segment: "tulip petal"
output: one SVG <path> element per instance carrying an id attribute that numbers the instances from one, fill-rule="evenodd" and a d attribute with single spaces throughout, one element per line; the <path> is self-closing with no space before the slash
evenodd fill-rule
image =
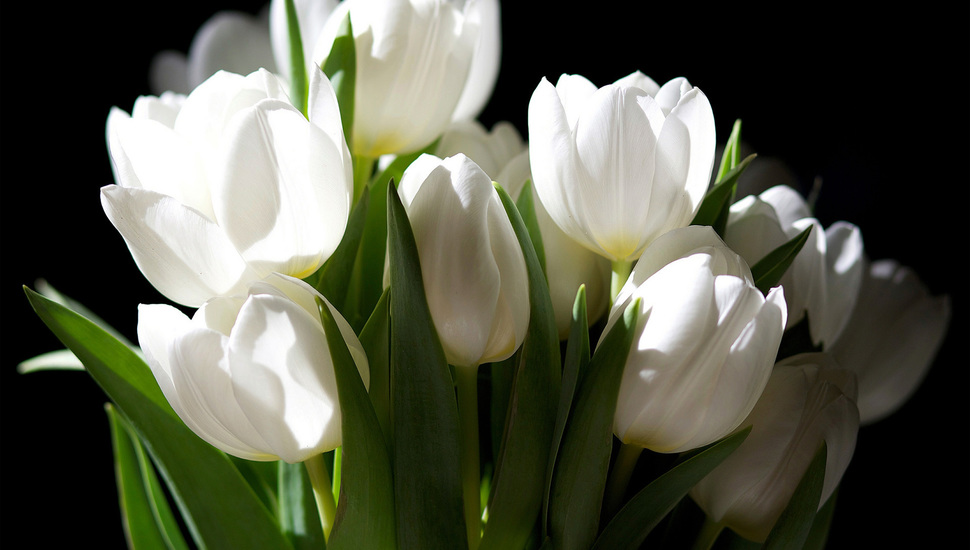
<path id="1" fill-rule="evenodd" d="M 286 462 L 296 463 L 339 446 L 341 439 L 339 403 L 337 399 L 336 384 L 328 346 L 320 322 L 310 317 L 304 309 L 287 298 L 271 295 L 260 294 L 251 296 L 241 310 L 228 344 L 228 353 L 234 393 L 242 410 L 276 455 Z"/>
<path id="2" fill-rule="evenodd" d="M 863 239 L 859 227 L 846 222 L 836 222 L 825 231 L 826 249 L 826 289 L 825 334 L 820 334 L 816 342 L 831 343 L 835 342 L 848 322 L 857 300 L 865 268 Z"/>
<path id="3" fill-rule="evenodd" d="M 300 278 L 310 275 L 327 259 L 340 242 L 349 215 L 351 195 L 342 152 L 319 127 L 311 124 L 289 104 L 269 98 L 236 119 L 221 177 L 214 184 L 213 200 L 220 225 L 248 263 L 264 274 L 276 271 Z"/>
<path id="4" fill-rule="evenodd" d="M 189 49 L 188 82 L 193 89 L 218 71 L 223 70 L 238 74 L 248 74 L 261 68 L 276 72 L 276 65 L 272 53 L 267 22 L 243 12 L 225 10 L 218 12 L 206 21 L 198 30 Z"/>
<path id="5" fill-rule="evenodd" d="M 239 255 L 220 227 L 198 212 L 181 204 L 172 198 L 148 190 L 128 189 L 115 184 L 101 188 L 102 205 L 108 218 L 124 238 L 138 267 L 155 288 L 174 302 L 189 306 L 198 306 L 213 296 L 244 293 L 247 284 L 258 277 Z"/>

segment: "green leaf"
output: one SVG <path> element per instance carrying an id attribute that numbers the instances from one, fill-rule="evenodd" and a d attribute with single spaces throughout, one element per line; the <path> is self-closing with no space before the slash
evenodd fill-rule
<path id="1" fill-rule="evenodd" d="M 467 544 L 463 512 L 459 420 L 454 385 L 446 358 L 433 325 L 425 294 L 420 264 L 411 226 L 394 185 L 389 185 L 387 191 L 387 208 L 390 281 L 390 312 L 391 334 L 390 348 L 393 448 L 392 460 L 399 546 L 404 550 L 462 548 Z"/>
<path id="2" fill-rule="evenodd" d="M 135 429 L 166 482 L 197 544 L 204 548 L 258 549 L 290 547 L 275 520 L 225 454 L 208 444 L 189 430 L 174 412 L 161 392 L 149 368 L 136 353 L 89 320 L 25 287 L 26 294 L 35 311 L 52 332 L 82 361 L 86 369 Z"/>
<path id="3" fill-rule="evenodd" d="M 363 236 L 369 201 L 369 191 L 365 189 L 360 199 L 355 205 L 350 215 L 341 241 L 325 264 L 305 281 L 310 284 L 328 299 L 338 310 L 344 318 L 359 318 L 361 314 L 353 309 L 359 305 L 348 298 L 348 292 L 353 276 L 353 272 Z"/>
<path id="4" fill-rule="evenodd" d="M 763 548 L 767 550 L 782 549 L 799 549 L 803 547 L 808 539 L 820 504 L 825 472 L 827 447 L 824 440 L 795 490 L 788 504 L 769 534 Z"/>
<path id="5" fill-rule="evenodd" d="M 713 186 L 706 194 L 697 213 L 690 225 L 705 225 L 712 226 L 719 235 L 723 235 L 731 203 L 734 199 L 739 177 L 753 160 L 756 155 L 750 155 L 726 173 L 723 179 Z"/>
<path id="6" fill-rule="evenodd" d="M 530 539 L 541 512 L 546 486 L 545 480 L 561 382 L 561 364 L 558 331 L 546 277 L 527 226 L 511 198 L 499 185 L 496 190 L 505 208 L 525 257 L 529 280 L 530 324 L 521 348 L 512 381 L 509 410 L 505 420 L 504 436 L 497 460 L 489 508 L 489 517 L 481 542 L 481 550 L 520 548 Z M 529 212 L 526 216 L 535 219 L 531 201 L 524 201 L 524 205 Z M 527 187 L 522 194 L 531 197 L 531 192 Z"/>
<path id="7" fill-rule="evenodd" d="M 278 514 L 282 531 L 289 538 L 294 550 L 310 550 L 326 548 L 325 539 L 312 487 L 307 470 L 303 463 L 290 464 L 280 460 L 277 465 L 278 473 L 279 501 Z"/>
<path id="8" fill-rule="evenodd" d="M 293 105 L 299 109 L 302 114 L 307 115 L 308 89 L 306 67 L 298 18 L 294 0 L 284 0 L 290 59 L 290 94 Z"/>
<path id="9" fill-rule="evenodd" d="M 766 295 L 770 289 L 778 284 L 784 274 L 807 241 L 813 226 L 809 226 L 793 239 L 773 250 L 751 267 L 751 271 L 756 287 Z"/>
<path id="10" fill-rule="evenodd" d="M 538 259 L 539 265 L 544 274 L 546 270 L 545 252 L 539 225 L 535 210 L 534 196 L 531 189 L 532 185 L 531 180 L 527 180 L 520 193 L 516 205 L 524 223 Z"/>
<path id="11" fill-rule="evenodd" d="M 572 312 L 572 319 L 565 354 L 558 408 L 546 473 L 546 486 L 543 504 L 542 530 L 544 534 L 548 526 L 548 507 L 552 473 L 555 467 L 564 430 L 572 405 L 576 389 L 579 385 L 590 359 L 590 345 L 586 299 L 585 285 L 581 285 L 577 293 Z"/>
<path id="12" fill-rule="evenodd" d="M 835 509 L 838 493 L 838 487 L 834 492 L 818 512 L 817 512 L 808 537 L 802 550 L 824 550 L 827 540 L 832 520 L 834 516 Z"/>
<path id="13" fill-rule="evenodd" d="M 124 528 L 129 547 L 134 550 L 157 549 L 188 549 L 152 467 L 147 458 L 136 433 L 109 402 L 105 407 L 109 420 L 114 454 L 116 478 Z"/>
<path id="14" fill-rule="evenodd" d="M 726 177 L 728 173 L 738 165 L 740 161 L 740 154 L 741 142 L 740 138 L 741 132 L 741 120 L 737 119 L 732 127 L 732 131 L 727 141 L 723 152 L 718 174 L 715 180 L 716 183 L 720 182 Z"/>
<path id="15" fill-rule="evenodd" d="M 80 361 L 69 349 L 63 349 L 44 353 L 22 362 L 17 367 L 19 373 L 24 374 L 38 371 L 49 370 L 84 370 L 83 364 Z"/>
<path id="16" fill-rule="evenodd" d="M 394 494 L 390 459 L 377 417 L 357 367 L 330 309 L 318 298 L 318 305 L 333 363 L 341 412 L 341 485 L 334 524 L 327 546 L 330 550 L 350 549 L 367 550 L 384 550 L 394 548 L 396 540 Z"/>
<path id="17" fill-rule="evenodd" d="M 390 407 L 391 409 L 389 343 L 390 339 L 389 306 L 389 292 L 385 290 L 370 317 L 360 333 L 359 339 L 367 355 L 370 369 L 370 382 L 368 390 L 368 394 L 382 431 L 389 452 L 392 447 L 391 440 Z"/>
<path id="18" fill-rule="evenodd" d="M 749 427 L 704 448 L 690 453 L 676 465 L 653 481 L 633 496 L 608 524 L 593 545 L 593 550 L 603 550 L 617 548 L 638 548 L 650 533 L 690 490 L 696 484 L 740 446 L 750 431 Z"/>
<path id="19" fill-rule="evenodd" d="M 594 541 L 598 531 L 600 513 L 612 451 L 613 421 L 620 382 L 633 339 L 640 303 L 638 298 L 625 311 L 598 346 L 592 356 L 581 384 L 577 388 L 574 404 L 568 418 L 553 473 L 549 503 L 549 534 L 556 549 L 588 549 Z"/>
<path id="20" fill-rule="evenodd" d="M 340 112 L 344 135 L 348 144 L 352 144 L 352 132 L 354 119 L 356 76 L 356 52 L 353 32 L 349 12 L 341 24 L 327 58 L 322 65 L 322 69 L 329 79 L 335 92 Z M 292 0 L 287 0 L 287 6 L 291 5 Z M 356 190 L 355 197 L 359 195 L 360 190 Z"/>

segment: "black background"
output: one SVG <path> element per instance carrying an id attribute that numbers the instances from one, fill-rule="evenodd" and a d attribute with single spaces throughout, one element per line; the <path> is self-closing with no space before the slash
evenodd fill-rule
<path id="1" fill-rule="evenodd" d="M 968 547 L 968 378 L 967 309 L 970 63 L 968 3 L 923 2 L 911 9 L 854 10 L 845 2 L 814 2 L 810 8 L 729 3 L 715 9 L 688 2 L 631 8 L 603 2 L 565 9 L 562 3 L 521 3 L 505 5 L 502 71 L 492 101 L 480 119 L 487 125 L 509 119 L 524 133 L 528 98 L 543 75 L 553 81 L 562 73 L 580 73 L 600 86 L 639 69 L 660 82 L 684 75 L 712 101 L 722 144 L 736 118 L 742 118 L 745 141 L 763 155 L 784 158 L 805 185 L 818 176 L 824 182 L 816 213 L 825 226 L 841 218 L 860 225 L 871 258 L 895 258 L 916 269 L 934 294 L 949 293 L 954 310 L 950 330 L 933 368 L 917 394 L 894 416 L 861 430 L 855 456 L 844 480 L 830 548 L 933 547 Z M 0 386 L 2 390 L 2 513 L 4 548 L 63 548 L 85 542 L 100 548 L 123 548 L 103 393 L 84 372 L 15 373 L 18 362 L 61 346 L 29 308 L 21 287 L 42 278 L 88 306 L 133 339 L 137 304 L 165 301 L 143 279 L 101 209 L 98 189 L 112 181 L 104 140 L 104 121 L 112 104 L 129 111 L 136 95 L 149 93 L 147 77 L 150 58 L 161 48 L 187 49 L 194 31 L 217 9 L 258 10 L 262 2 L 177 2 L 149 6 L 128 2 L 45 4 L 45 12 L 7 2 L 2 17 L 2 275 Z"/>

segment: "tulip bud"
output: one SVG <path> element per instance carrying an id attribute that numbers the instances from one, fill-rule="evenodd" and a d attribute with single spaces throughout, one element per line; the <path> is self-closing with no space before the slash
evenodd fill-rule
<path id="1" fill-rule="evenodd" d="M 460 154 L 443 160 L 430 155 L 422 155 L 408 167 L 401 180 L 399 192 L 413 230 L 431 317 L 449 363 L 461 367 L 471 367 L 508 358 L 522 344 L 530 319 L 528 278 L 524 257 L 510 221 L 489 177 L 469 158 Z"/>
<path id="2" fill-rule="evenodd" d="M 707 226 L 692 226 L 668 232 L 647 247 L 616 299 L 606 329 L 605 334 L 634 299 L 642 300 L 634 339 L 621 381 L 614 422 L 614 432 L 622 442 L 664 453 L 682 452 L 714 442 L 734 430 L 751 410 L 768 380 L 785 326 L 786 310 L 782 288 L 775 287 L 765 297 L 755 286 L 748 266 Z"/>
<path id="3" fill-rule="evenodd" d="M 923 380 L 946 334 L 951 314 L 950 296 L 931 296 L 915 272 L 893 260 L 880 260 L 867 266 L 858 300 L 845 331 L 829 350 L 842 366 L 856 373 L 859 387 L 858 403 L 862 424 L 867 425 L 890 415 L 905 403 Z"/>
<path id="4" fill-rule="evenodd" d="M 300 462 L 341 445 L 341 413 L 330 351 L 315 301 L 320 294 L 300 280 L 274 274 L 250 286 L 247 296 L 215 297 L 205 303 L 191 319 L 169 305 L 140 305 L 137 338 L 164 396 L 188 427 L 207 442 L 229 454 L 248 460 Z M 355 362 L 365 386 L 369 386 L 369 369 L 365 353 L 348 322 L 327 302 Z"/>
<path id="5" fill-rule="evenodd" d="M 713 521 L 725 525 L 749 540 L 764 541 L 787 504 L 824 440 L 826 446 L 826 465 L 819 508 L 826 502 L 838 485 L 853 455 L 859 424 L 858 410 L 855 404 L 856 387 L 854 374 L 843 369 L 827 354 L 812 353 L 793 356 L 777 363 L 760 399 L 739 429 L 752 428 L 745 440 L 734 452 L 690 491 L 690 495 Z"/>
<path id="6" fill-rule="evenodd" d="M 715 131 L 713 112 L 706 96 L 681 77 L 659 86 L 640 72 L 598 89 L 583 76 L 562 75 L 555 86 L 543 78 L 531 97 L 528 114 L 531 163 L 537 194 L 554 221 L 571 237 L 611 261 L 628 262 L 636 259 L 648 244 L 671 229 L 687 226 L 692 221 L 707 190 L 714 159 Z"/>
<path id="7" fill-rule="evenodd" d="M 564 233 L 552 220 L 538 198 L 534 186 L 530 186 L 537 221 L 545 253 L 545 270 L 560 339 L 568 338 L 575 298 L 580 285 L 586 284 L 587 320 L 591 325 L 607 311 L 609 299 L 611 265 L 608 260 L 592 252 Z M 506 122 L 497 123 L 489 133 L 478 121 L 455 123 L 442 137 L 436 150 L 438 156 L 443 157 L 464 152 L 510 194 L 513 200 L 518 200 L 526 182 L 532 180 L 527 147 L 515 127 Z"/>
<path id="8" fill-rule="evenodd" d="M 435 140 L 449 125 L 466 84 L 478 37 L 480 13 L 476 2 L 469 2 L 462 8 L 442 0 L 346 0 L 337 6 L 317 38 L 313 60 L 322 67 L 326 60 L 341 24 L 349 15 L 354 36 L 356 59 L 355 99 L 352 138 L 352 149 L 355 155 L 374 159 L 385 154 L 401 154 L 420 150 Z"/>
<path id="9" fill-rule="evenodd" d="M 351 158 L 343 135 L 336 98 L 328 80 L 319 70 L 312 74 L 308 118 L 289 103 L 280 80 L 263 70 L 244 76 L 219 72 L 182 100 L 140 99 L 131 116 L 115 108 L 107 120 L 108 146 L 117 183 L 101 188 L 102 204 L 109 219 L 124 238 L 141 272 L 169 300 L 196 307 L 212 296 L 244 293 L 249 284 L 275 271 L 300 278 L 310 275 L 330 256 L 342 238 L 350 210 L 353 182 Z"/>
<path id="10" fill-rule="evenodd" d="M 788 307 L 788 329 L 803 320 L 807 313 L 812 340 L 815 345 L 830 344 L 836 340 L 845 326 L 858 294 L 863 272 L 863 240 L 859 228 L 847 222 L 837 222 L 823 230 L 821 223 L 813 217 L 805 200 L 791 187 L 778 185 L 767 190 L 757 196 L 747 196 L 731 206 L 724 240 L 752 266 L 777 247 L 796 237 L 807 228 L 812 228 L 807 241 L 781 280 Z"/>

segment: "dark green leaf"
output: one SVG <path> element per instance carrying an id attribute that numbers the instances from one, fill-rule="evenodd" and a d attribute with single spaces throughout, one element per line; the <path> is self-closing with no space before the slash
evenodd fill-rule
<path id="1" fill-rule="evenodd" d="M 544 274 L 546 269 L 545 253 L 541 233 L 536 215 L 535 208 L 534 197 L 531 189 L 532 185 L 531 181 L 526 181 L 524 186 L 519 195 L 516 206 L 521 216 L 529 235 L 539 263 Z"/>
<path id="2" fill-rule="evenodd" d="M 459 421 L 454 385 L 446 358 L 433 325 L 424 290 L 421 268 L 411 226 L 394 185 L 389 185 L 387 191 L 387 208 L 390 281 L 390 349 L 393 445 L 392 460 L 399 546 L 404 550 L 416 550 L 462 548 L 467 544 L 462 496 Z"/>
<path id="3" fill-rule="evenodd" d="M 683 460 L 639 491 L 612 519 L 597 539 L 593 550 L 604 550 L 618 548 L 638 548 L 647 536 L 690 490 L 694 486 L 736 449 L 748 435 L 750 428 L 746 428 L 698 451 L 692 452 Z"/>
<path id="4" fill-rule="evenodd" d="M 737 119 L 733 125 L 731 134 L 726 142 L 717 176 L 715 180 L 716 183 L 720 182 L 726 177 L 729 172 L 737 166 L 740 161 L 740 154 L 741 142 L 740 138 L 741 132 L 741 120 Z"/>
<path id="5" fill-rule="evenodd" d="M 545 274 L 531 239 L 539 234 L 531 234 L 510 196 L 496 184 L 496 190 L 505 208 L 525 257 L 529 280 L 530 310 L 530 324 L 521 348 L 513 377 L 508 410 L 505 420 L 504 437 L 499 451 L 489 509 L 489 517 L 481 542 L 481 550 L 490 549 L 522 548 L 532 535 L 541 511 L 546 487 L 545 480 L 561 382 L 561 364 L 558 331 Z M 531 199 L 523 203 L 534 221 L 535 216 Z M 532 197 L 528 185 L 522 194 Z"/>
<path id="6" fill-rule="evenodd" d="M 53 333 L 79 357 L 86 369 L 135 429 L 165 480 L 197 544 L 205 548 L 247 549 L 290 548 L 275 520 L 225 454 L 210 445 L 190 431 L 174 412 L 162 394 L 149 368 L 136 353 L 88 320 L 26 288 L 24 289 L 35 311 Z"/>
<path id="7" fill-rule="evenodd" d="M 281 528 L 291 542 L 295 550 L 310 550 L 326 548 L 325 539 L 311 483 L 306 469 L 303 463 L 291 464 L 279 460 L 278 464 L 279 514 Z"/>
<path id="8" fill-rule="evenodd" d="M 809 226 L 793 239 L 773 250 L 751 267 L 751 271 L 756 287 L 766 295 L 772 287 L 777 285 L 786 271 L 807 241 L 813 226 Z"/>
<path id="9" fill-rule="evenodd" d="M 824 550 L 828 539 L 828 535 L 834 514 L 838 493 L 838 487 L 834 492 L 818 512 L 817 512 L 808 537 L 802 550 Z"/>
<path id="10" fill-rule="evenodd" d="M 360 199 L 354 206 L 347 223 L 342 240 L 328 260 L 315 274 L 308 278 L 307 282 L 327 298 L 338 310 L 345 319 L 361 317 L 359 313 L 353 309 L 359 305 L 348 298 L 348 292 L 353 276 L 353 272 L 364 231 L 369 201 L 369 190 L 365 189 Z"/>
<path id="11" fill-rule="evenodd" d="M 600 513 L 612 449 L 613 432 L 612 427 L 620 381 L 633 339 L 640 303 L 639 298 L 627 308 L 593 353 L 581 383 L 578 387 L 562 439 L 555 468 L 553 472 L 549 504 L 549 532 L 554 548 L 569 550 L 590 548 L 598 532 Z"/>
<path id="12" fill-rule="evenodd" d="M 290 93 L 293 104 L 305 115 L 307 114 L 308 90 L 306 68 L 301 35 L 294 0 L 285 0 L 285 8 L 290 60 Z"/>
<path id="13" fill-rule="evenodd" d="M 825 472 L 827 447 L 824 440 L 794 492 L 789 503 L 770 532 L 763 547 L 767 550 L 782 549 L 802 549 L 808 539 L 820 503 Z"/>
<path id="14" fill-rule="evenodd" d="M 134 550 L 161 549 L 188 549 L 176 523 L 153 470 L 146 457 L 136 434 L 111 404 L 106 404 L 106 410 L 109 419 L 114 453 L 116 479 L 122 516 L 129 547 Z"/>
<path id="15" fill-rule="evenodd" d="M 727 172 L 722 180 L 710 189 L 703 200 L 700 207 L 691 224 L 712 226 L 719 235 L 723 235 L 730 206 L 734 198 L 739 177 L 755 157 L 755 155 L 749 155 L 736 166 Z"/>
<path id="16" fill-rule="evenodd" d="M 359 338 L 368 358 L 370 370 L 370 381 L 368 392 L 373 408 L 377 416 L 389 453 L 392 446 L 390 416 L 391 399 L 390 394 L 389 333 L 389 292 L 385 290 L 370 317 L 360 333 Z"/>
<path id="17" fill-rule="evenodd" d="M 581 284 L 574 302 L 571 325 L 565 354 L 558 408 L 546 474 L 546 485 L 543 503 L 542 532 L 546 532 L 548 520 L 548 503 L 552 473 L 554 469 L 567 419 L 572 405 L 576 389 L 579 385 L 590 359 L 590 346 L 585 286 Z"/>
<path id="18" fill-rule="evenodd" d="M 396 539 L 393 483 L 390 460 L 378 420 L 354 360 L 329 308 L 318 299 L 318 304 L 333 363 L 338 390 L 342 422 L 341 468 L 341 486 L 333 529 L 328 542 L 328 549 L 386 550 L 394 548 Z"/>
<path id="19" fill-rule="evenodd" d="M 356 76 L 356 50 L 351 22 L 349 13 L 344 19 L 332 45 L 328 56 L 322 65 L 322 69 L 329 79 L 334 89 L 340 111 L 341 119 L 345 138 L 348 144 L 352 144 L 352 131 L 354 119 Z M 361 190 L 355 190 L 355 199 L 360 195 Z M 287 0 L 288 7 L 292 0 Z"/>

